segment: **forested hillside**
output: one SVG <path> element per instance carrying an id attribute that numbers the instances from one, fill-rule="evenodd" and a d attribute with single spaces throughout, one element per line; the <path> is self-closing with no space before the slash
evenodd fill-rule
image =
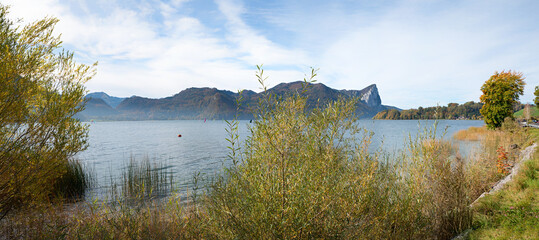
<path id="1" fill-rule="evenodd" d="M 464 104 L 451 103 L 446 106 L 428 107 L 426 108 L 420 107 L 417 109 L 412 109 L 399 111 L 395 109 L 391 109 L 380 112 L 373 117 L 373 119 L 400 120 L 427 119 L 470 119 L 474 120 L 477 119 L 481 119 L 481 115 L 479 111 L 483 104 L 471 101 Z"/>

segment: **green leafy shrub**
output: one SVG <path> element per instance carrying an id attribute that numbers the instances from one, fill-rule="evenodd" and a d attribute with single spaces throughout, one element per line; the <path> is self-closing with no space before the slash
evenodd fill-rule
<path id="1" fill-rule="evenodd" d="M 95 68 L 73 62 L 73 54 L 62 49 L 60 38 L 52 35 L 57 19 L 48 18 L 20 27 L 8 18 L 8 8 L 0 3 L 0 203 L 0 219 L 13 209 L 34 203 L 48 201 L 54 185 L 64 172 L 70 158 L 86 148 L 87 127 L 72 117 L 83 108 L 85 89 L 84 85 L 95 73 Z"/>
<path id="2" fill-rule="evenodd" d="M 373 153 L 368 150 L 372 133 L 357 126 L 354 101 L 339 100 L 306 112 L 306 99 L 299 93 L 288 97 L 279 98 L 269 94 L 258 106 L 257 119 L 250 128 L 251 134 L 243 145 L 237 140 L 237 122 L 230 123 L 231 159 L 233 163 L 212 185 L 205 200 L 200 206 L 207 219 L 208 238 L 245 239 L 377 238 L 446 238 L 455 235 L 468 227 L 471 221 L 471 213 L 468 208 L 470 201 L 466 194 L 467 184 L 462 160 L 453 156 L 453 150 L 447 142 L 437 139 L 435 132 L 410 140 L 409 151 L 401 156 L 390 156 L 377 152 Z M 258 79 L 264 85 L 263 70 L 259 69 Z M 311 77 L 306 83 L 313 80 L 316 75 L 314 70 Z"/>

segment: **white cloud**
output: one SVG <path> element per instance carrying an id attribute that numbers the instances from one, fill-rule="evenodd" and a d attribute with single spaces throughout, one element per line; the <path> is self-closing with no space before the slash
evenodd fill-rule
<path id="1" fill-rule="evenodd" d="M 205 19 L 196 13 L 205 9 L 188 9 L 199 3 L 184 0 L 162 1 L 156 0 L 130 4 L 118 1 L 7 0 L 5 4 L 11 5 L 12 17 L 23 17 L 26 22 L 53 15 L 61 19 L 56 29 L 69 49 L 75 51 L 78 60 L 85 63 L 99 61 L 98 74 L 87 85 L 91 91 L 105 91 L 113 95 L 122 96 L 138 95 L 152 97 L 169 96 L 189 87 L 213 87 L 232 90 L 243 88 L 258 90 L 258 85 L 254 76 L 255 64 L 264 64 L 268 70 L 271 86 L 284 81 L 301 80 L 308 66 L 321 67 L 319 80 L 333 88 L 360 89 L 372 83 L 378 84 L 383 103 L 404 108 L 478 100 L 481 85 L 495 70 L 512 69 L 524 72 L 528 84 L 523 101 L 531 101 L 533 87 L 539 83 L 539 27 L 531 22 L 539 19 L 534 15 L 537 5 L 524 1 L 507 2 L 475 1 L 454 1 L 442 2 L 407 1 L 387 6 L 369 1 L 357 3 L 341 2 L 322 2 L 311 4 L 283 1 L 274 3 L 275 8 L 255 11 L 238 0 L 216 0 L 215 19 Z M 280 38 L 288 40 L 286 44 L 275 40 Z"/>
<path id="2" fill-rule="evenodd" d="M 226 16 L 228 29 L 227 40 L 234 44 L 238 51 L 240 56 L 238 58 L 247 63 L 255 64 L 276 65 L 301 65 L 308 64 L 309 59 L 303 50 L 295 49 L 288 49 L 277 44 L 267 39 L 267 38 L 250 27 L 242 20 L 241 16 L 245 11 L 241 3 L 237 1 L 219 0 L 217 3 L 221 12 Z"/>
<path id="3" fill-rule="evenodd" d="M 478 101 L 480 93 L 479 89 L 485 80 L 497 70 L 512 69 L 525 72 L 528 77 L 528 85 L 537 85 L 537 76 L 531 65 L 539 63 L 536 53 L 539 36 L 538 32 L 533 33 L 534 38 L 523 39 L 519 33 L 512 30 L 516 24 L 511 18 L 502 24 L 490 21 L 497 18 L 502 9 L 482 14 L 470 15 L 469 11 L 475 6 L 469 6 L 463 10 L 440 11 L 427 17 L 418 10 L 408 6 L 402 9 L 395 9 L 368 25 L 352 29 L 330 45 L 323 53 L 321 67 L 324 71 L 321 77 L 333 78 L 336 87 L 347 88 L 359 88 L 370 83 L 377 83 L 381 92 L 383 103 L 403 107 L 430 106 L 452 102 Z M 530 97 L 524 96 L 522 101 L 529 101 Z"/>

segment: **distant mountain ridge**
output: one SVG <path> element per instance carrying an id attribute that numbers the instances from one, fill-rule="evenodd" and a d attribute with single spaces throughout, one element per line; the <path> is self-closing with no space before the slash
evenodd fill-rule
<path id="1" fill-rule="evenodd" d="M 248 90 L 242 92 L 243 101 L 238 111 L 235 100 L 239 97 L 238 93 L 206 87 L 207 88 L 189 88 L 169 97 L 154 99 L 136 96 L 125 98 L 112 97 L 102 92 L 88 94 L 85 110 L 78 114 L 78 118 L 84 121 L 93 120 L 157 120 L 198 119 L 232 119 L 237 113 L 240 119 L 253 119 L 251 107 L 256 105 L 263 94 Z M 309 84 L 306 92 L 308 108 L 339 99 L 341 97 L 356 97 L 360 99 L 357 106 L 358 112 L 362 118 L 371 118 L 379 112 L 388 109 L 395 109 L 395 107 L 382 105 L 377 86 L 373 84 L 361 90 L 336 90 L 321 83 Z M 304 82 L 298 81 L 289 83 L 281 83 L 272 88 L 268 89 L 268 92 L 279 96 L 289 95 L 302 90 Z"/>
<path id="2" fill-rule="evenodd" d="M 103 101 L 113 108 L 115 108 L 126 98 L 122 98 L 110 96 L 107 94 L 103 92 L 93 92 L 95 93 L 90 93 L 86 95 L 86 98 L 102 99 Z"/>

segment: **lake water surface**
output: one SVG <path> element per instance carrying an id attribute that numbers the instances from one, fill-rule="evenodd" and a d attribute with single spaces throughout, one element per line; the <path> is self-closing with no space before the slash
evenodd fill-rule
<path id="1" fill-rule="evenodd" d="M 227 125 L 225 121 L 211 121 L 195 120 L 191 121 L 180 120 L 176 121 L 135 121 L 95 122 L 89 123 L 89 148 L 77 156 L 94 174 L 98 188 L 105 188 L 121 176 L 123 170 L 131 158 L 142 160 L 146 157 L 153 161 L 163 163 L 174 176 L 180 187 L 190 181 L 195 173 L 213 174 L 221 170 L 227 158 L 228 150 L 227 134 L 226 129 Z M 434 121 L 419 120 L 360 120 L 359 124 L 374 133 L 370 150 L 374 151 L 380 148 L 392 152 L 401 149 L 409 134 L 414 135 L 425 128 L 430 128 L 434 127 Z M 453 134 L 459 130 L 474 126 L 484 126 L 484 121 L 458 120 L 440 120 L 437 125 L 438 135 L 442 135 L 446 128 L 445 138 L 451 138 Z M 248 127 L 249 121 L 240 121 L 239 134 L 243 140 L 248 134 Z M 178 137 L 179 133 L 183 137 Z"/>

